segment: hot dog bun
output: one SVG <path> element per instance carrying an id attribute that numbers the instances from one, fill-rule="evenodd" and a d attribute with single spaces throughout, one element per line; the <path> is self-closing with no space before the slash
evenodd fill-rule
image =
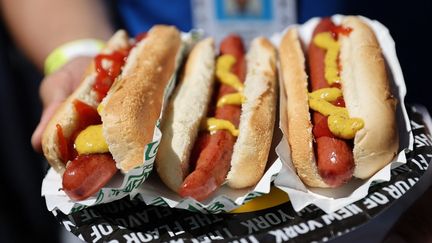
<path id="1" fill-rule="evenodd" d="M 247 68 L 244 91 L 243 91 L 247 101 L 242 105 L 242 112 L 240 117 L 239 134 L 234 149 L 231 162 L 231 168 L 227 176 L 227 182 L 230 187 L 235 188 L 243 188 L 255 185 L 263 175 L 267 160 L 271 144 L 275 119 L 276 103 L 276 84 L 277 80 L 276 61 L 276 51 L 273 46 L 266 38 L 258 37 L 252 41 L 251 46 L 246 58 Z"/>
<path id="2" fill-rule="evenodd" d="M 391 93 L 383 56 L 377 40 L 372 29 L 358 17 L 349 16 L 342 19 L 341 26 L 352 29 L 349 35 L 339 35 L 340 50 L 339 61 L 342 68 L 340 74 L 343 97 L 350 117 L 357 117 L 363 119 L 365 126 L 355 134 L 353 153 L 355 165 L 354 176 L 363 179 L 370 177 L 390 162 L 397 152 L 399 144 L 395 114 L 396 100 Z M 305 60 L 297 30 L 295 28 L 289 30 L 283 37 L 279 48 L 283 81 L 287 98 L 288 130 L 287 138 L 291 149 L 292 160 L 299 176 L 306 185 L 313 187 L 330 187 L 319 175 L 315 159 L 311 120 L 308 102 L 308 77 L 305 66 Z"/>
<path id="3" fill-rule="evenodd" d="M 155 125 L 161 111 L 165 88 L 175 72 L 177 63 L 182 54 L 180 34 L 176 28 L 171 26 L 155 25 L 147 34 L 144 40 L 129 42 L 126 32 L 122 31 L 117 32 L 108 43 L 103 53 L 109 54 L 117 50 L 122 50 L 124 55 L 132 48 L 127 56 L 121 56 L 121 60 L 127 59 L 119 74 L 115 79 L 101 102 L 100 93 L 96 93 L 93 86 L 97 81 L 96 61 L 92 63 L 81 84 L 57 111 L 46 128 L 43 136 L 42 145 L 45 156 L 54 169 L 63 175 L 63 190 L 71 199 L 80 200 L 87 198 L 99 190 L 117 171 L 116 167 L 125 173 L 143 163 L 143 156 L 145 147 L 152 139 Z M 88 138 L 98 137 L 99 141 L 103 141 L 102 149 L 95 152 L 79 154 L 77 147 L 73 157 L 67 156 L 69 161 L 63 161 L 59 143 L 58 126 L 60 126 L 66 139 L 74 138 L 76 146 L 78 138 L 89 125 L 80 128 L 77 108 L 74 105 L 77 100 L 98 110 L 102 123 L 96 124 L 100 133 L 92 132 Z M 118 63 L 108 58 L 102 59 L 99 63 L 106 72 L 111 72 Z M 110 64 L 112 69 L 104 67 Z M 88 140 L 84 140 L 84 144 L 88 144 Z M 102 81 L 107 82 L 105 76 Z"/>
<path id="4" fill-rule="evenodd" d="M 200 124 L 207 114 L 208 104 L 210 100 L 214 82 L 215 62 L 215 48 L 212 39 L 206 39 L 197 44 L 192 51 L 186 63 L 185 75 L 172 98 L 162 123 L 162 130 L 163 136 L 156 160 L 157 170 L 162 180 L 171 190 L 178 192 L 180 186 L 185 178 L 190 172 L 190 154 L 198 134 Z M 270 147 L 275 119 L 276 87 L 276 51 L 268 40 L 264 38 L 257 38 L 252 42 L 250 50 L 247 56 L 247 71 L 243 93 L 247 100 L 242 105 L 242 113 L 240 117 L 239 135 L 235 144 L 231 162 L 231 168 L 226 179 L 229 186 L 235 188 L 242 188 L 252 186 L 259 181 L 264 171 Z"/>
<path id="5" fill-rule="evenodd" d="M 343 91 L 349 113 L 356 117 L 361 117 L 365 122 L 365 127 L 356 134 L 354 141 L 354 156 L 356 163 L 356 167 L 353 176 L 364 179 L 369 177 L 386 165 L 395 155 L 399 147 L 398 138 L 397 126 L 395 117 L 396 99 L 392 96 L 385 66 L 385 62 L 378 42 L 373 32 L 368 25 L 356 17 L 351 16 L 343 19 L 341 24 L 354 30 L 347 37 L 342 35 L 340 39 L 341 47 L 341 64 L 344 68 L 342 69 L 341 76 L 344 88 Z"/>
<path id="6" fill-rule="evenodd" d="M 118 168 L 126 172 L 142 164 L 145 145 L 151 141 L 155 124 L 160 115 L 163 99 L 164 91 L 175 70 L 176 61 L 180 51 L 181 43 L 180 34 L 177 28 L 159 25 L 156 25 L 150 30 L 146 39 L 140 42 L 131 52 L 123 71 L 102 103 L 104 107 L 101 116 L 103 123 L 103 133 Z"/>
<path id="7" fill-rule="evenodd" d="M 78 87 L 63 103 L 57 110 L 47 125 L 42 137 L 42 149 L 45 157 L 49 163 L 58 173 L 62 174 L 65 169 L 65 165 L 62 161 L 60 151 L 58 144 L 59 143 L 56 128 L 56 124 L 60 124 L 62 126 L 65 137 L 69 137 L 76 128 L 77 126 L 78 114 L 74 108 L 73 101 L 77 99 L 82 101 L 94 108 L 98 107 L 97 94 L 91 89 L 96 79 L 96 71 L 94 62 L 92 62 L 87 69 L 83 76 L 83 79 Z M 107 54 L 117 50 L 125 49 L 129 46 L 127 33 L 123 30 L 118 30 L 107 43 L 106 47 L 101 52 Z"/>
<path id="8" fill-rule="evenodd" d="M 185 67 L 184 75 L 177 88 L 174 92 L 163 118 L 161 128 L 163 136 L 158 150 L 156 162 L 156 167 L 161 179 L 171 190 L 176 191 L 179 187 L 190 170 L 189 166 L 189 162 L 191 151 L 198 133 L 201 122 L 206 115 L 212 92 L 214 82 L 215 60 L 216 53 L 213 38 L 208 38 L 197 43 L 189 55 Z"/>
<path id="9" fill-rule="evenodd" d="M 311 117 L 309 110 L 308 99 L 308 76 L 306 72 L 305 61 L 304 55 L 299 38 L 297 29 L 293 28 L 284 35 L 279 47 L 280 58 L 280 64 L 284 86 L 284 91 L 287 98 L 287 103 L 288 133 L 287 137 L 291 150 L 291 158 L 299 176 L 307 185 L 315 187 L 326 187 L 326 184 L 318 174 L 313 147 L 313 141 Z"/>

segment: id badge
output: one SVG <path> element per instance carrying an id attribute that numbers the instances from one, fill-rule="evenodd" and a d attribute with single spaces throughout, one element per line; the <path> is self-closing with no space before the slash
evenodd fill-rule
<path id="1" fill-rule="evenodd" d="M 273 33 L 281 31 L 289 25 L 296 23 L 297 18 L 296 11 L 297 8 L 295 0 L 205 0 L 191 0 L 191 4 L 194 28 L 200 28 L 204 30 L 206 34 L 213 37 L 219 43 L 222 38 L 231 33 L 235 33 L 240 35 L 244 38 L 245 43 L 249 43 L 254 37 L 261 36 L 271 36 Z"/>

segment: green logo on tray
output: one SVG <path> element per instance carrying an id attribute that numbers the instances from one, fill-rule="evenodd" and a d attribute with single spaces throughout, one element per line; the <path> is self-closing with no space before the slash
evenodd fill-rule
<path id="1" fill-rule="evenodd" d="M 150 204 L 150 205 L 159 206 L 169 206 L 165 201 L 163 198 L 159 197 L 155 198 Z"/>
<path id="2" fill-rule="evenodd" d="M 95 204 L 96 204 L 100 203 L 103 199 L 104 198 L 104 194 L 102 190 L 100 190 L 97 197 Z"/>
<path id="3" fill-rule="evenodd" d="M 253 193 L 249 193 L 245 199 L 244 202 L 250 201 L 251 200 L 257 197 L 264 195 L 264 193 L 256 192 L 251 192 Z"/>
<path id="4" fill-rule="evenodd" d="M 159 141 L 154 141 L 156 142 L 149 143 L 146 148 L 145 155 L 145 160 L 148 161 L 153 160 L 156 155 L 158 149 L 159 143 Z"/>
<path id="5" fill-rule="evenodd" d="M 202 211 L 198 209 L 200 208 L 195 208 L 197 207 L 194 207 L 198 205 L 193 206 L 195 205 L 189 204 L 187 210 L 194 212 L 200 212 Z"/>
<path id="6" fill-rule="evenodd" d="M 225 205 L 219 202 L 217 202 L 213 203 L 213 204 L 209 206 L 207 210 L 212 213 L 217 213 L 226 212 L 226 210 L 224 210 L 225 206 Z"/>
<path id="7" fill-rule="evenodd" d="M 145 176 L 146 172 L 144 169 L 143 172 L 141 175 L 133 176 L 131 176 L 128 178 L 127 185 L 122 191 L 125 192 L 130 192 L 134 189 L 138 187 L 143 181 L 146 177 Z"/>
<path id="8" fill-rule="evenodd" d="M 82 210 L 88 207 L 88 206 L 80 204 L 75 204 L 73 208 L 71 209 L 71 213 L 77 212 Z"/>
<path id="9" fill-rule="evenodd" d="M 141 185 L 144 180 L 148 177 L 152 170 L 153 166 L 153 164 L 147 164 L 149 165 L 144 165 L 142 168 L 142 173 L 139 175 L 133 175 L 129 176 L 127 180 L 126 185 L 123 189 L 112 189 L 110 192 L 110 196 L 117 196 L 121 193 L 128 193 L 137 188 Z"/>
<path id="10" fill-rule="evenodd" d="M 192 205 L 194 204 L 189 204 L 187 210 L 194 212 L 199 212 L 206 211 L 206 212 L 215 214 L 216 213 L 222 213 L 228 211 L 225 209 L 225 205 L 219 202 L 216 202 L 212 204 L 207 208 L 204 208 L 198 204 Z"/>
<path id="11" fill-rule="evenodd" d="M 110 191 L 110 196 L 118 196 L 119 195 L 121 191 L 119 190 L 114 189 Z"/>

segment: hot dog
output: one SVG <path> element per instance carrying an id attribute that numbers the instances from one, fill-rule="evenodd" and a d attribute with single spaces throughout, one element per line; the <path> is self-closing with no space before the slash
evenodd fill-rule
<path id="1" fill-rule="evenodd" d="M 307 47 L 308 70 L 297 28 L 292 28 L 285 33 L 279 47 L 282 76 L 287 101 L 288 132 L 287 137 L 291 152 L 292 161 L 301 180 L 307 185 L 313 187 L 339 187 L 353 178 L 367 179 L 390 162 L 397 153 L 399 145 L 395 111 L 397 102 L 391 93 L 384 60 L 379 44 L 372 29 L 360 17 L 348 16 L 343 18 L 340 25 L 336 25 L 330 18 L 324 18 L 317 24 Z M 306 71 L 309 70 L 309 82 Z"/>
<path id="2" fill-rule="evenodd" d="M 328 126 L 327 117 L 316 111 L 312 111 L 312 119 L 314 126 L 312 131 L 315 139 L 316 160 L 319 174 L 328 185 L 336 187 L 343 184 L 351 178 L 355 166 L 351 147 L 348 141 L 333 135 Z M 310 75 L 310 83 L 311 91 L 319 90 L 324 88 L 337 87 L 337 83 L 330 86 L 325 76 L 325 61 L 326 50 L 318 46 L 312 42 L 309 46 L 307 54 L 308 55 Z M 312 38 L 316 37 L 319 33 L 328 32 L 333 32 L 338 27 L 328 18 L 324 18 L 315 28 Z M 343 96 L 340 96 L 333 104 L 340 107 L 345 107 Z"/>
<path id="3" fill-rule="evenodd" d="M 179 31 L 173 27 L 159 25 L 152 28 L 146 35 L 130 40 L 125 31 L 120 30 L 109 40 L 105 49 L 95 57 L 80 85 L 68 98 L 56 112 L 44 132 L 42 140 L 42 147 L 46 158 L 53 168 L 62 175 L 62 186 L 65 193 L 74 201 L 83 200 L 93 195 L 103 187 L 112 177 L 119 170 L 124 173 L 142 164 L 145 145 L 150 142 L 153 136 L 153 131 L 161 109 L 164 90 L 175 69 L 176 57 L 180 50 L 181 39 Z"/>
<path id="4" fill-rule="evenodd" d="M 255 185 L 261 177 L 265 168 L 270 147 L 275 118 L 276 86 L 276 51 L 268 40 L 264 38 L 257 38 L 252 43 L 250 49 L 246 57 L 242 39 L 236 35 L 229 35 L 221 42 L 219 56 L 215 59 L 216 53 L 213 40 L 209 38 L 202 41 L 196 45 L 190 54 L 185 67 L 185 74 L 173 95 L 163 119 L 161 128 L 163 135 L 156 160 L 156 168 L 161 179 L 169 188 L 183 197 L 191 197 L 199 201 L 203 201 L 209 197 L 225 182 L 232 188 L 245 188 Z"/>

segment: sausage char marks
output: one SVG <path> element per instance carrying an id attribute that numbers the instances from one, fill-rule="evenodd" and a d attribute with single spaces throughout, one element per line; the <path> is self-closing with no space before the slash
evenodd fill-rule
<path id="1" fill-rule="evenodd" d="M 171 98 L 161 123 L 162 138 L 156 160 L 156 168 L 160 178 L 171 190 L 183 197 L 190 197 L 200 201 L 206 200 L 224 183 L 231 189 L 250 188 L 258 183 L 264 173 L 270 149 L 275 119 L 276 95 L 276 50 L 265 37 L 254 38 L 247 56 L 240 36 L 230 34 L 222 41 L 219 52 L 215 50 L 213 38 L 205 39 L 196 44 L 189 55 L 185 65 L 184 74 Z"/>
<path id="2" fill-rule="evenodd" d="M 315 29 L 312 36 L 312 40 L 308 50 L 308 56 L 310 75 L 310 85 L 309 89 L 313 92 L 321 92 L 321 96 L 330 96 L 327 92 L 337 92 L 336 96 L 326 100 L 336 107 L 345 107 L 345 103 L 340 89 L 341 85 L 339 74 L 340 66 L 338 62 L 339 49 L 337 42 L 337 37 L 339 33 L 349 34 L 349 29 L 344 30 L 336 25 L 328 18 L 323 18 Z M 349 139 L 344 139 L 330 131 L 328 123 L 329 118 L 329 114 L 323 114 L 315 109 L 312 104 L 311 109 L 312 114 L 315 155 L 317 162 L 318 172 L 325 182 L 327 184 L 332 187 L 336 187 L 341 185 L 351 179 L 355 167 L 352 149 L 352 142 L 348 136 Z M 319 101 L 321 106 L 326 105 L 331 107 L 331 105 L 322 103 L 326 101 Z M 313 100 L 309 94 L 309 99 L 310 106 Z M 338 32 L 336 30 L 343 30 Z"/>
<path id="3" fill-rule="evenodd" d="M 207 123 L 214 121 L 231 124 L 230 127 L 234 127 L 234 132 L 224 129 L 212 131 L 201 131 L 196 142 L 192 153 L 191 160 L 192 173 L 187 176 L 180 187 L 179 194 L 184 197 L 190 196 L 200 201 L 205 199 L 218 188 L 219 188 L 224 181 L 231 167 L 231 158 L 236 140 L 236 136 L 235 132 L 239 125 L 241 109 L 241 104 L 230 104 L 216 105 L 224 96 L 231 95 L 241 92 L 246 72 L 246 65 L 244 55 L 244 47 L 241 38 L 236 35 L 230 35 L 223 40 L 220 47 L 220 56 L 218 61 L 218 65 L 222 65 L 224 61 L 220 58 L 227 59 L 226 62 L 231 62 L 231 70 L 225 70 L 235 75 L 238 82 L 235 84 L 222 83 L 221 76 L 226 74 L 216 71 L 216 75 L 219 80 L 213 100 L 211 103 L 208 116 L 213 118 L 207 119 Z"/>

